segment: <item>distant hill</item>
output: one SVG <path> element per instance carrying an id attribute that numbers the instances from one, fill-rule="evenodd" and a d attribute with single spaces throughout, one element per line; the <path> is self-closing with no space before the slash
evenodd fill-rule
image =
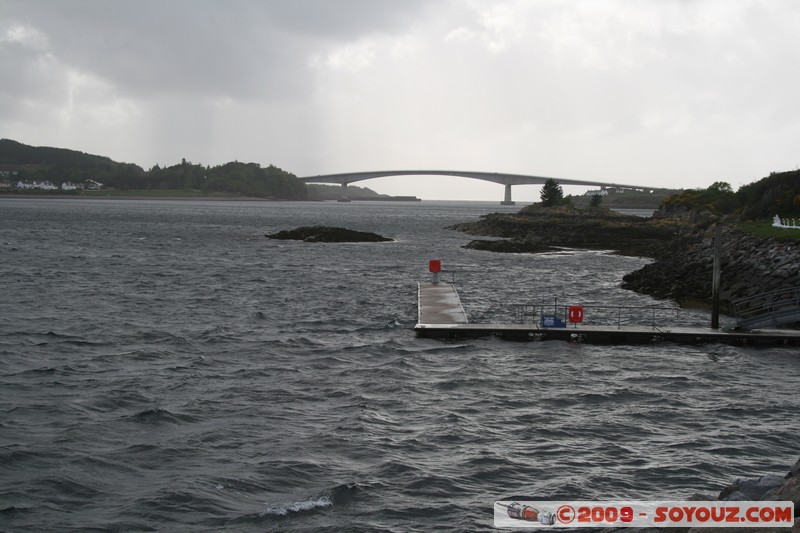
<path id="1" fill-rule="evenodd" d="M 356 201 L 420 201 L 416 196 L 396 196 L 381 194 L 369 188 L 350 184 L 347 186 L 346 193 L 349 200 Z M 315 184 L 306 184 L 308 192 L 308 199 L 313 200 L 340 200 L 342 193 L 342 187 L 339 185 Z"/>
<path id="2" fill-rule="evenodd" d="M 118 164 L 107 157 L 99 156 L 62 148 L 42 147 L 29 146 L 10 139 L 0 139 L 0 167 L 35 167 L 42 168 L 46 167 L 79 168 L 86 168 L 93 167 L 102 168 Z"/>
<path id="3" fill-rule="evenodd" d="M 166 167 L 155 166 L 147 171 L 134 164 L 116 162 L 106 157 L 60 148 L 30 146 L 8 139 L 0 139 L 0 171 L 13 174 L 15 180 L 47 180 L 57 185 L 65 181 L 79 182 L 85 180 L 96 180 L 108 188 L 126 191 L 137 190 L 192 190 L 207 193 L 221 193 L 261 198 L 290 199 L 305 199 L 309 196 L 305 185 L 292 174 L 274 166 L 262 167 L 256 163 L 231 162 L 212 167 L 189 163 L 184 159 L 178 164 Z"/>
<path id="4" fill-rule="evenodd" d="M 601 197 L 601 206 L 613 209 L 651 209 L 655 211 L 660 205 L 664 199 L 680 191 L 676 189 L 650 189 L 642 191 L 626 189 L 615 189 L 609 188 L 604 191 L 606 194 Z M 575 207 L 582 208 L 589 207 L 592 197 L 590 192 L 584 195 L 576 196 L 571 195 L 567 197 Z"/>
<path id="5" fill-rule="evenodd" d="M 310 184 L 306 184 L 309 194 L 309 199 L 316 200 L 336 200 L 340 199 L 342 187 L 338 185 Z M 382 196 L 374 190 L 365 187 L 348 185 L 347 190 L 348 198 L 352 200 L 368 199 L 372 199 Z"/>
<path id="6" fill-rule="evenodd" d="M 10 139 L 0 139 L 0 170 L 9 171 L 16 171 L 16 177 L 21 180 L 78 181 L 91 179 L 105 183 L 115 183 L 128 177 L 135 178 L 141 177 L 144 171 L 136 165 L 116 162 L 107 157 L 61 148 L 29 146 Z"/>

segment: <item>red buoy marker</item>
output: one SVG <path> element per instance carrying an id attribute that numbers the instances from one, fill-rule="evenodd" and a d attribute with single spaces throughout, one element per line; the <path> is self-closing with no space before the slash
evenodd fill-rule
<path id="1" fill-rule="evenodd" d="M 429 261 L 429 270 L 432 274 L 432 281 L 435 285 L 439 283 L 439 274 L 441 271 L 441 260 L 434 259 Z"/>

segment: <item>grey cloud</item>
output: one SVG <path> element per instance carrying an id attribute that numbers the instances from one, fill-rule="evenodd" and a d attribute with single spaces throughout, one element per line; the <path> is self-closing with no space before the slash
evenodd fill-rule
<path id="1" fill-rule="evenodd" d="M 638 182 L 645 167 L 658 181 L 683 177 L 681 185 L 695 186 L 704 175 L 732 180 L 794 165 L 800 101 L 795 95 L 800 48 L 793 46 L 800 11 L 795 1 L 683 2 L 672 0 L 581 2 L 546 0 L 395 1 L 391 0 L 0 0 L 0 135 L 15 137 L 22 126 L 29 142 L 57 144 L 65 137 L 77 148 L 150 165 L 179 156 L 208 163 L 250 158 L 307 174 L 396 166 L 459 167 L 571 177 L 613 176 L 615 180 Z M 14 24 L 41 32 L 24 43 L 2 38 Z M 425 197 L 448 197 L 446 191 Z"/>
<path id="2" fill-rule="evenodd" d="M 281 28 L 313 36 L 325 36 L 332 39 L 350 39 L 353 35 L 400 31 L 415 22 L 430 3 L 424 0 L 407 0 L 403 1 L 389 0 L 285 0 L 274 2 L 263 2 L 263 8 Z"/>
<path id="3" fill-rule="evenodd" d="M 97 75 L 137 98 L 161 95 L 193 95 L 212 98 L 260 99 L 291 98 L 310 93 L 309 59 L 316 48 L 332 41 L 355 38 L 360 34 L 395 29 L 410 17 L 414 9 L 411 3 L 359 1 L 328 2 L 319 0 L 262 2 L 253 0 L 233 2 L 174 0 L 167 2 L 148 0 L 132 2 L 112 2 L 100 0 L 11 2 L 2 9 L 5 19 L 32 26 L 45 34 L 55 57 L 71 67 Z"/>
<path id="4" fill-rule="evenodd" d="M 3 72 L 0 76 L 0 117 L 7 119 L 19 119 L 24 117 L 27 110 L 23 102 L 56 102 L 63 99 L 63 92 L 57 89 L 66 82 L 64 70 L 45 53 L 30 47 L 21 42 L 5 41 L 0 41 L 0 62 Z"/>

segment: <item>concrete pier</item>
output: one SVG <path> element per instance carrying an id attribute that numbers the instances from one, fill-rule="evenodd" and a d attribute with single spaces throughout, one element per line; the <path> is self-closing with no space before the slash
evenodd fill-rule
<path id="1" fill-rule="evenodd" d="M 517 341 L 540 340 L 559 340 L 571 342 L 606 344 L 648 344 L 664 342 L 687 344 L 718 343 L 741 345 L 800 345 L 800 330 L 764 329 L 745 331 L 729 331 L 698 327 L 678 327 L 645 325 L 633 326 L 570 324 L 566 327 L 543 327 L 534 320 L 527 323 L 470 323 L 461 303 L 457 290 L 452 283 L 418 283 L 418 322 L 414 329 L 418 336 L 437 338 L 458 338 L 495 336 Z"/>
<path id="2" fill-rule="evenodd" d="M 504 199 L 501 203 L 501 205 L 515 205 L 515 203 L 512 199 L 511 192 L 511 184 L 505 184 L 504 195 Z"/>
<path id="3" fill-rule="evenodd" d="M 347 187 L 347 183 L 343 183 L 341 184 L 340 195 L 338 201 L 339 202 L 350 202 L 350 199 L 348 193 Z"/>
<path id="4" fill-rule="evenodd" d="M 418 320 L 417 329 L 421 325 L 464 325 L 468 324 L 467 316 L 461 304 L 459 296 L 453 283 L 445 282 L 434 283 L 430 282 L 418 283 Z"/>

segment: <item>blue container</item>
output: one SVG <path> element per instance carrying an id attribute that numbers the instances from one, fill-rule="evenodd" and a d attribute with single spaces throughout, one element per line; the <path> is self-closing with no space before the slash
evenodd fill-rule
<path id="1" fill-rule="evenodd" d="M 555 316 L 551 316 L 545 315 L 541 319 L 542 326 L 548 328 L 566 328 L 564 321 Z"/>

